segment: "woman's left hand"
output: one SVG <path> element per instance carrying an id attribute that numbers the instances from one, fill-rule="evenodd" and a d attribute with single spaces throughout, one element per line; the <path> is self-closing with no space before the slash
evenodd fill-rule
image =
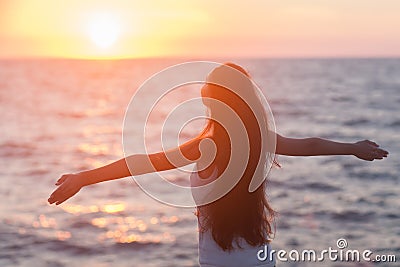
<path id="1" fill-rule="evenodd" d="M 376 159 L 382 159 L 388 156 L 388 152 L 387 151 L 380 148 L 378 144 L 369 140 L 363 140 L 365 141 L 361 141 L 354 143 L 355 150 L 354 151 L 354 155 L 360 159 L 370 161 L 372 161 Z"/>
<path id="2" fill-rule="evenodd" d="M 58 205 L 62 203 L 76 194 L 83 186 L 83 179 L 80 174 L 65 174 L 58 180 L 57 181 L 55 185 L 59 186 L 50 196 L 48 200 L 50 204 L 56 203 L 54 204 Z"/>

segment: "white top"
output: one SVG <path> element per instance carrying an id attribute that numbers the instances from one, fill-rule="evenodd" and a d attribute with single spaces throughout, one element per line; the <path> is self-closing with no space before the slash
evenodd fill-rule
<path id="1" fill-rule="evenodd" d="M 275 258 L 271 259 L 259 260 L 258 255 L 264 258 L 265 252 L 269 253 L 271 250 L 270 244 L 267 244 L 255 247 L 250 245 L 242 238 L 238 240 L 239 243 L 242 249 L 236 247 L 230 251 L 224 251 L 215 241 L 212 236 L 211 232 L 208 230 L 204 232 L 199 231 L 199 242 L 198 246 L 199 256 L 199 263 L 201 267 L 222 267 L 226 266 L 233 267 L 251 267 L 256 266 L 271 267 L 275 266 Z M 196 168 L 190 177 L 191 187 L 196 186 L 203 185 L 212 181 L 217 178 L 217 171 L 215 168 L 210 178 L 204 179 L 199 177 Z M 200 216 L 199 220 L 201 220 Z M 258 251 L 262 250 L 262 252 Z"/>

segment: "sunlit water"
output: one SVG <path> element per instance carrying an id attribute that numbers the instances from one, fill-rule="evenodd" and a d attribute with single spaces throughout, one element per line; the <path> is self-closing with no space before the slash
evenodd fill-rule
<path id="1" fill-rule="evenodd" d="M 121 141 L 122 125 L 125 109 L 137 87 L 149 76 L 162 68 L 182 61 L 174 60 L 85 61 L 52 60 L 0 61 L 0 107 L 1 111 L 0 162 L 0 266 L 197 266 L 197 227 L 193 209 L 175 208 L 159 203 L 148 196 L 129 178 L 88 187 L 61 206 L 49 206 L 46 201 L 60 175 L 98 167 L 123 156 Z M 275 249 L 311 249 L 320 250 L 335 247 L 337 238 L 345 238 L 352 249 L 371 249 L 374 253 L 396 254 L 399 262 L 400 240 L 399 160 L 400 152 L 400 60 L 377 59 L 373 60 L 333 59 L 329 60 L 238 60 L 250 71 L 258 85 L 262 88 L 274 112 L 278 133 L 294 137 L 316 136 L 350 142 L 369 138 L 391 152 L 389 158 L 380 162 L 363 162 L 351 156 L 337 156 L 304 158 L 278 157 L 283 169 L 274 169 L 270 176 L 268 194 L 273 207 L 279 212 L 276 237 L 272 244 Z M 187 176 L 171 173 L 168 177 L 178 183 L 185 183 Z M 324 262 L 323 266 L 339 266 L 345 263 Z M 291 263 L 290 266 L 308 266 L 310 263 Z M 188 131 L 194 133 L 199 129 L 189 126 Z M 158 145 L 159 136 L 153 135 L 153 140 Z M 354 263 L 347 263 L 347 266 L 361 266 Z"/>

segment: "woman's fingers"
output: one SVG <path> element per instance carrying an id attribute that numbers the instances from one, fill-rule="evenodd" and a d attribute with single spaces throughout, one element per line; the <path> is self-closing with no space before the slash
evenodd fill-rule
<path id="1" fill-rule="evenodd" d="M 389 152 L 385 150 L 380 148 L 379 145 L 372 141 L 368 140 L 364 140 L 356 143 L 357 147 L 357 149 L 355 153 L 355 156 L 359 158 L 364 160 L 371 161 L 376 160 L 374 159 L 380 160 L 387 157 L 389 153 Z"/>
<path id="2" fill-rule="evenodd" d="M 80 190 L 82 186 L 75 180 L 73 175 L 67 175 L 67 179 L 65 179 L 62 183 L 50 196 L 48 200 L 50 204 L 56 203 L 54 204 L 59 205 L 73 196 Z"/>
<path id="3" fill-rule="evenodd" d="M 65 201 L 65 200 L 69 198 L 68 196 L 67 198 L 67 194 L 58 194 L 50 196 L 49 200 L 48 198 L 49 204 L 57 203 L 56 204 L 56 205 L 60 204 Z"/>
<path id="4" fill-rule="evenodd" d="M 69 197 L 65 197 L 59 200 L 54 204 L 59 205 L 66 201 Z"/>
<path id="5" fill-rule="evenodd" d="M 60 199 L 64 197 L 67 192 L 68 188 L 65 184 L 63 184 L 58 188 L 51 194 L 49 199 L 49 203 L 52 204 Z"/>
<path id="6" fill-rule="evenodd" d="M 50 196 L 48 200 L 49 204 L 53 204 L 55 202 L 59 199 L 59 192 L 57 192 L 57 190 L 53 192 Z"/>
<path id="7" fill-rule="evenodd" d="M 374 158 L 377 159 L 384 159 L 382 158 L 387 157 L 388 153 L 388 152 L 382 149 L 374 149 Z"/>
<path id="8" fill-rule="evenodd" d="M 56 204 L 57 205 L 58 205 L 64 202 L 76 194 L 79 190 L 80 189 L 69 188 L 60 195 L 58 197 L 55 202 Z"/>
<path id="9" fill-rule="evenodd" d="M 378 154 L 378 155 L 387 157 L 388 153 L 388 152 L 382 149 L 376 149 L 375 152 L 376 150 L 376 154 Z"/>
<path id="10" fill-rule="evenodd" d="M 61 197 L 64 193 L 65 189 L 65 186 L 61 186 L 53 192 L 50 197 L 51 198 L 57 199 Z"/>
<path id="11" fill-rule="evenodd" d="M 378 144 L 374 142 L 369 140 L 365 140 L 366 143 L 371 146 L 371 152 L 373 156 L 373 159 L 383 159 L 383 158 L 388 156 L 388 151 L 381 149 Z"/>
<path id="12" fill-rule="evenodd" d="M 59 185 L 63 183 L 67 178 L 67 175 L 63 175 L 56 181 L 55 185 Z"/>
<path id="13" fill-rule="evenodd" d="M 386 157 L 388 155 L 388 151 L 387 151 L 380 149 L 380 153 L 384 156 Z"/>
<path id="14" fill-rule="evenodd" d="M 48 200 L 49 204 L 52 204 L 56 202 L 57 200 L 57 198 L 55 196 L 51 195 Z"/>

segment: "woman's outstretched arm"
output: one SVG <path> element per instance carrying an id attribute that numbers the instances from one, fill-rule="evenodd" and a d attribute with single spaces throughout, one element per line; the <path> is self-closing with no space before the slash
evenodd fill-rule
<path id="1" fill-rule="evenodd" d="M 353 155 L 361 159 L 371 161 L 377 159 L 382 159 L 388 155 L 388 152 L 380 148 L 379 145 L 369 140 L 359 141 L 355 143 L 342 143 L 315 137 L 311 138 L 298 139 L 294 138 L 289 138 L 276 134 L 277 138 L 276 154 L 292 156 L 309 156 L 332 155 Z"/>
<path id="2" fill-rule="evenodd" d="M 200 140 L 198 139 L 192 139 L 179 147 L 168 151 L 151 154 L 138 154 L 132 155 L 109 164 L 102 167 L 74 174 L 65 174 L 55 183 L 58 187 L 51 195 L 48 200 L 49 203 L 59 205 L 80 191 L 81 188 L 85 186 L 111 180 L 154 172 L 168 170 L 184 166 L 195 162 L 200 156 L 199 144 Z"/>

